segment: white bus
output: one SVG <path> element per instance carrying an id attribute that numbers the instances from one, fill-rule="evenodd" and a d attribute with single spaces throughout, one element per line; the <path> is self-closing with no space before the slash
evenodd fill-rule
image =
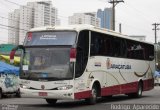
<path id="1" fill-rule="evenodd" d="M 134 40 L 122 34 L 88 25 L 75 25 L 77 26 L 59 27 L 61 26 L 50 27 L 36 28 L 32 29 L 28 32 L 23 45 L 17 47 L 23 50 L 21 59 L 20 76 L 20 85 L 21 97 L 38 98 L 42 98 L 46 100 L 49 104 L 54 104 L 57 100 L 64 99 L 71 99 L 75 100 L 80 99 L 84 99 L 91 104 L 96 104 L 97 97 L 110 96 L 120 94 L 124 94 L 135 97 L 141 97 L 143 91 L 150 90 L 154 88 L 154 82 L 153 73 L 155 70 L 154 49 L 154 45 L 140 41 Z M 11 59 L 13 59 L 14 54 L 17 49 L 13 49 L 10 55 Z"/>

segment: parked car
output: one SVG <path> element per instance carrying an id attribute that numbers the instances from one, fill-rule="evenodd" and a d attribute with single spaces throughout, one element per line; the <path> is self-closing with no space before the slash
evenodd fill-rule
<path id="1" fill-rule="evenodd" d="M 20 97 L 20 93 L 19 82 L 19 67 L 16 67 L 3 62 L 0 62 L 0 97 L 1 99 L 3 95 L 8 94 L 13 94 L 13 93 L 18 97 Z"/>

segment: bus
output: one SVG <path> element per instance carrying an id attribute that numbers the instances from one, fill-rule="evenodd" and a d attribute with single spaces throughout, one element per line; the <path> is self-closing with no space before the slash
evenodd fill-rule
<path id="1" fill-rule="evenodd" d="M 55 104 L 59 100 L 63 99 L 79 100 L 84 99 L 90 104 L 95 104 L 99 97 L 111 96 L 119 94 L 124 94 L 133 97 L 141 97 L 143 91 L 147 91 L 154 88 L 154 79 L 153 74 L 155 70 L 154 47 L 151 43 L 148 43 L 132 39 L 125 35 L 109 30 L 103 29 L 89 25 L 73 25 L 64 27 L 60 26 L 51 26 L 31 29 L 27 34 L 23 45 L 19 45 L 11 51 L 10 56 L 11 62 L 17 49 L 21 49 L 22 51 L 20 66 L 20 87 L 21 97 L 36 98 L 41 98 L 45 99 L 48 104 Z"/>

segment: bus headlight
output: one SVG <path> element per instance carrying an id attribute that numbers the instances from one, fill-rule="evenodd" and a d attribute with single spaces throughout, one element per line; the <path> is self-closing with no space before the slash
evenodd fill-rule
<path id="1" fill-rule="evenodd" d="M 67 90 L 72 88 L 74 86 L 70 85 L 66 85 L 66 86 L 57 87 L 58 90 Z"/>
<path id="2" fill-rule="evenodd" d="M 24 89 L 29 89 L 29 87 L 25 85 L 21 84 L 20 83 L 20 87 Z"/>

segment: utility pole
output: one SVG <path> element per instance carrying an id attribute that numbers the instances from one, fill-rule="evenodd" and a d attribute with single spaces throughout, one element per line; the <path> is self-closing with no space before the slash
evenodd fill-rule
<path id="1" fill-rule="evenodd" d="M 153 27 L 155 28 L 151 29 L 155 31 L 155 44 L 157 44 L 157 30 L 160 30 L 160 28 L 157 27 L 160 25 L 160 23 L 155 23 L 151 25 L 155 26 Z"/>
<path id="2" fill-rule="evenodd" d="M 160 30 L 160 28 L 157 27 L 160 25 L 160 23 L 155 23 L 151 25 L 155 26 L 153 27 L 155 28 L 151 29 L 155 31 L 155 44 L 156 48 L 155 53 L 155 61 L 156 65 L 155 63 L 156 66 L 155 67 L 157 71 L 158 62 L 157 59 L 157 46 L 158 48 L 157 43 L 157 30 Z"/>
<path id="3" fill-rule="evenodd" d="M 112 27 L 111 27 L 114 32 L 115 30 L 115 7 L 118 3 L 123 2 L 125 1 L 122 0 L 111 0 L 108 2 L 112 4 Z"/>

